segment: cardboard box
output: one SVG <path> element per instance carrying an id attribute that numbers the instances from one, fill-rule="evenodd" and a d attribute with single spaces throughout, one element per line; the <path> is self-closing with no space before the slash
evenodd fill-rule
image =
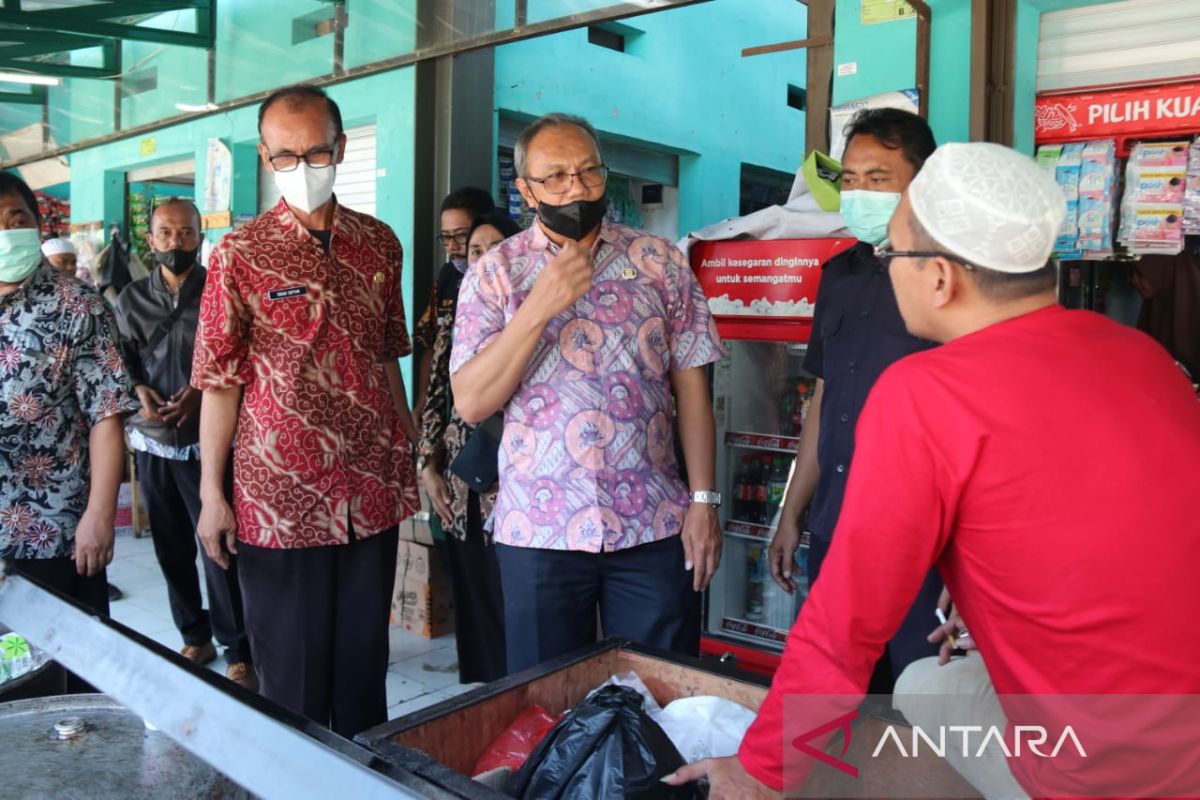
<path id="1" fill-rule="evenodd" d="M 434 542 L 432 530 L 430 522 L 431 512 L 427 511 L 418 511 L 410 518 L 401 522 L 399 526 L 399 538 L 403 541 L 414 542 L 428 546 L 433 546 Z"/>
<path id="2" fill-rule="evenodd" d="M 419 581 L 405 581 L 397 586 L 398 591 L 394 595 L 392 610 L 396 623 L 408 631 L 429 638 L 435 638 L 453 632 L 454 626 L 453 608 L 449 586 L 432 584 Z"/>
<path id="3" fill-rule="evenodd" d="M 396 573 L 397 584 L 405 581 L 427 583 L 433 582 L 448 583 L 448 580 L 441 568 L 438 556 L 433 547 L 409 541 L 400 541 L 398 545 Z"/>
<path id="4" fill-rule="evenodd" d="M 449 579 L 442 569 L 438 556 L 432 546 L 401 540 L 398 547 L 395 584 L 391 612 L 391 622 L 409 631 L 431 639 L 453 631 L 453 615 L 452 592 Z"/>

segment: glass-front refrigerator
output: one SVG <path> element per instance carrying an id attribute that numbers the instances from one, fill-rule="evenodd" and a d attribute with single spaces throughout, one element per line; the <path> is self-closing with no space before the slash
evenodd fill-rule
<path id="1" fill-rule="evenodd" d="M 803 369 L 821 263 L 855 243 L 853 239 L 810 239 L 796 240 L 700 242 L 691 247 L 690 262 L 706 294 L 729 355 L 712 367 L 711 378 L 717 433 L 717 482 L 724 499 L 719 514 L 724 539 L 722 563 L 706 594 L 701 651 L 747 670 L 768 675 L 775 671 L 789 630 L 807 595 L 807 534 L 803 534 L 792 575 L 798 589 L 790 595 L 773 581 L 767 563 L 767 550 L 778 524 L 780 509 L 802 430 L 808 417 L 816 380 Z"/>

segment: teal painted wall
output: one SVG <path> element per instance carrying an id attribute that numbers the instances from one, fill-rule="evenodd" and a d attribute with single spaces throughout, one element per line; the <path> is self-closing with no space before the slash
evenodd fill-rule
<path id="1" fill-rule="evenodd" d="M 860 19 L 861 0 L 837 0 L 836 13 L 835 66 L 856 62 L 857 74 L 834 78 L 834 104 L 887 91 L 915 86 L 915 19 L 872 25 L 862 25 Z M 963 0 L 928 0 L 932 11 L 929 121 L 939 142 L 965 141 L 969 136 L 971 4 Z M 1036 89 L 1037 55 L 1040 18 L 1043 13 L 1106 3 L 1115 0 L 1018 0 L 1016 67 L 1014 79 L 1014 147 L 1030 154 L 1033 150 L 1033 112 Z"/>
<path id="2" fill-rule="evenodd" d="M 345 30 L 344 63 L 347 69 L 397 56 L 411 51 L 415 46 L 415 32 L 416 0 L 353 0 L 348 6 L 349 11 L 348 24 Z"/>
<path id="3" fill-rule="evenodd" d="M 916 87 L 916 19 L 910 19 L 867 25 L 861 23 L 861 0 L 837 0 L 836 11 L 834 58 L 835 68 L 833 103 L 838 104 L 880 93 Z M 962 0 L 929 0 L 932 13 L 930 63 L 929 121 L 939 142 L 965 140 L 969 137 L 970 53 L 971 4 Z M 837 76 L 837 66 L 854 64 L 857 71 L 853 75 Z"/>
<path id="4" fill-rule="evenodd" d="M 257 142 L 257 106 L 250 106 L 158 130 L 152 134 L 157 148 L 153 156 L 145 159 L 140 154 L 141 137 L 121 140 L 71 154 L 71 217 L 73 224 L 101 220 L 108 224 L 122 222 L 124 214 L 124 173 L 130 169 L 194 157 L 196 166 L 195 196 L 201 204 L 204 196 L 208 138 L 216 136 L 232 147 L 234 155 L 233 198 L 234 213 L 254 213 L 257 192 L 258 162 L 254 147 Z M 383 172 L 377 179 L 377 216 L 395 230 L 407 252 L 413 236 L 413 206 L 415 69 L 405 68 L 331 87 L 329 93 L 340 106 L 347 126 L 374 122 L 378 124 L 377 168 Z M 410 263 L 403 274 L 406 312 L 412 320 L 412 272 Z M 227 229 L 206 231 L 206 237 L 215 242 Z"/>
<path id="5" fill-rule="evenodd" d="M 293 45 L 292 19 L 303 14 L 329 9 L 329 4 L 318 0 L 254 0 L 254 2 L 221 2 L 218 8 L 218 59 L 216 73 L 216 101 L 221 102 L 331 73 L 333 60 L 333 35 L 325 35 Z"/>
<path id="6" fill-rule="evenodd" d="M 175 108 L 176 103 L 194 106 L 203 105 L 207 99 L 207 52 L 201 48 L 174 47 L 148 42 L 126 41 L 122 46 L 121 71 L 134 77 L 143 70 L 153 70 L 157 88 L 122 97 L 122 129 L 150 123 L 182 112 Z M 145 25 L 171 30 L 194 31 L 194 11 L 175 11 L 158 15 L 146 21 Z"/>
<path id="7" fill-rule="evenodd" d="M 586 30 L 575 30 L 497 48 L 495 58 L 495 107 L 503 113 L 533 117 L 555 110 L 584 115 L 603 133 L 680 154 L 679 230 L 689 231 L 738 213 L 742 162 L 794 173 L 804 156 L 804 113 L 787 105 L 787 84 L 805 85 L 805 52 L 798 50 L 743 59 L 741 48 L 804 38 L 807 22 L 805 5 L 788 0 L 714 0 L 709 3 L 627 19 L 621 24 L 644 32 L 630 41 L 629 52 L 621 53 L 588 43 Z M 512 19 L 512 0 L 497 2 L 497 20 Z M 530 2 L 530 13 L 550 14 L 551 5 Z M 595 4 L 557 4 L 552 8 L 570 10 Z"/>

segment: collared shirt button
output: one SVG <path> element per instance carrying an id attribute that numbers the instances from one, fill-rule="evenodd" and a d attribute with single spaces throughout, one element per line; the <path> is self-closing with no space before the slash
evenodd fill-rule
<path id="1" fill-rule="evenodd" d="M 846 413 L 842 413 L 839 418 L 841 422 L 845 423 L 849 421 L 849 415 Z"/>
<path id="2" fill-rule="evenodd" d="M 868 317 L 870 316 L 870 312 L 866 310 L 864 310 L 860 312 L 860 316 L 863 317 Z"/>
<path id="3" fill-rule="evenodd" d="M 835 468 L 838 473 L 844 473 L 846 470 L 846 464 L 838 464 Z"/>

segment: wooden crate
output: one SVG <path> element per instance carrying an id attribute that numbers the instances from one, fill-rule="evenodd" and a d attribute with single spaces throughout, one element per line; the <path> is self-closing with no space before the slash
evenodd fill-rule
<path id="1" fill-rule="evenodd" d="M 356 740 L 391 763 L 463 798 L 494 800 L 507 797 L 469 779 L 477 758 L 522 710 L 537 703 L 556 716 L 580 703 L 590 691 L 615 674 L 634 670 L 662 706 L 679 697 L 717 694 L 756 710 L 766 695 L 765 680 L 723 666 L 702 664 L 698 659 L 650 650 L 618 639 L 609 639 L 569 656 L 562 657 L 358 734 Z"/>
<path id="2" fill-rule="evenodd" d="M 463 798 L 499 800 L 505 796 L 468 779 L 478 757 L 522 710 L 537 703 L 554 716 L 579 704 L 589 692 L 615 674 L 635 671 L 662 707 L 681 697 L 715 695 L 757 711 L 766 695 L 766 679 L 712 662 L 648 649 L 617 639 L 608 639 L 571 656 L 560 658 L 363 732 L 355 739 L 384 759 Z M 845 780 L 843 774 L 827 768 L 807 783 L 802 796 L 823 797 L 896 797 L 898 788 L 913 797 L 979 797 L 942 759 L 923 757 L 919 759 L 878 759 L 862 772 L 861 781 Z M 867 735 L 854 736 L 850 756 L 862 765 L 871 760 L 861 751 L 868 741 L 876 741 L 885 723 L 869 717 L 855 724 Z M 840 755 L 840 739 L 830 743 L 830 750 Z"/>

